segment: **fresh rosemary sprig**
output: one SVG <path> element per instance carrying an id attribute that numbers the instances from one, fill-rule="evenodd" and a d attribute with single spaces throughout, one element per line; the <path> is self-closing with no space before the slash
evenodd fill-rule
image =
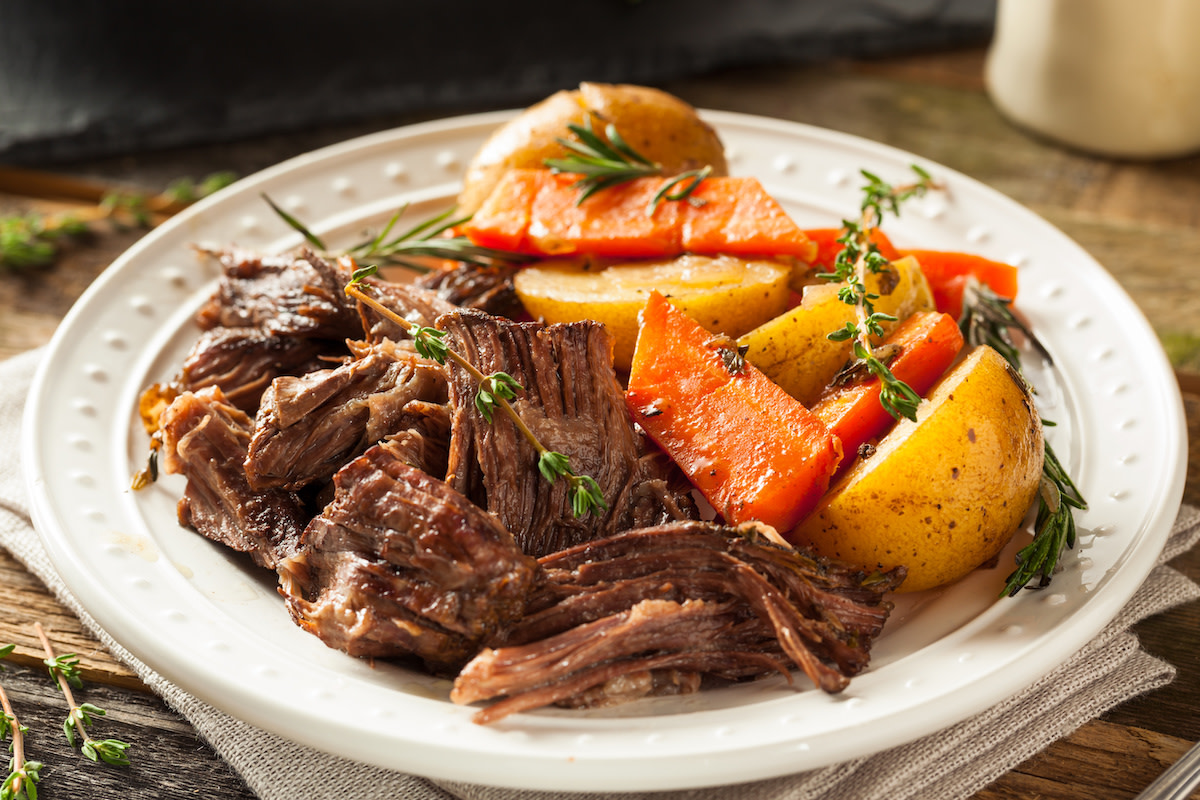
<path id="1" fill-rule="evenodd" d="M 72 213 L 58 214 L 33 213 L 0 218 L 0 272 L 18 272 L 50 265 L 57 257 L 64 242 L 94 233 L 94 224 L 105 222 L 114 228 L 151 227 L 156 215 L 173 213 L 233 182 L 235 175 L 224 172 L 211 175 L 199 183 L 186 178 L 175 181 L 162 193 L 155 195 L 126 191 L 116 191 L 106 194 L 95 206 Z"/>
<path id="2" fill-rule="evenodd" d="M 576 206 L 597 192 L 638 178 L 664 175 L 663 166 L 648 159 L 625 141 L 613 123 L 606 124 L 604 137 L 595 132 L 589 114 L 582 125 L 570 123 L 566 126 L 576 139 L 558 138 L 557 142 L 572 152 L 563 158 L 545 159 L 543 164 L 555 172 L 582 175 L 572 186 L 581 190 Z M 654 195 L 647 209 L 650 216 L 662 201 L 685 201 L 698 208 L 706 201 L 693 195 L 703 179 L 712 173 L 711 165 L 699 169 L 687 171 L 674 176 Z"/>
<path id="3" fill-rule="evenodd" d="M 37 786 L 41 779 L 40 771 L 43 767 L 42 762 L 26 760 L 24 745 L 24 735 L 28 729 L 20 723 L 12 707 L 4 688 L 0 685 L 0 741 L 10 737 L 10 750 L 13 754 L 9 761 L 7 774 L 0 786 L 0 800 L 37 800 Z M 15 645 L 10 644 L 0 647 L 0 659 L 4 659 L 13 652 Z M 0 672 L 5 668 L 0 665 Z"/>
<path id="4" fill-rule="evenodd" d="M 1016 568 L 1006 580 L 1002 595 L 1012 597 L 1023 588 L 1044 588 L 1049 585 L 1064 551 L 1075 546 L 1077 535 L 1074 511 L 1088 509 L 1087 503 L 1047 440 L 1044 445 L 1044 454 L 1033 540 L 1016 554 Z M 1021 334 L 1033 349 L 1050 363 L 1051 355 L 1028 327 L 1011 311 L 1012 300 L 998 295 L 985 284 L 970 276 L 965 287 L 959 325 L 966 342 L 972 345 L 988 345 L 997 350 L 1019 374 L 1023 374 L 1020 353 L 1011 333 L 1015 330 Z M 1043 426 L 1053 426 L 1053 422 L 1042 420 Z"/>
<path id="5" fill-rule="evenodd" d="M 567 481 L 573 511 L 576 517 L 603 511 L 607 506 L 598 483 L 590 476 L 576 474 L 570 466 L 568 455 L 547 449 L 509 403 L 523 388 L 512 376 L 502 372 L 485 375 L 445 342 L 445 332 L 429 327 L 416 325 L 388 308 L 364 290 L 364 279 L 377 273 L 375 265 L 356 269 L 352 258 L 343 255 L 341 264 L 352 268 L 352 278 L 345 288 L 347 294 L 372 308 L 406 330 L 413 338 L 418 354 L 442 364 L 449 360 L 467 372 L 476 382 L 475 406 L 490 424 L 497 407 L 506 415 L 538 453 L 538 470 L 551 485 L 560 479 Z"/>
<path id="6" fill-rule="evenodd" d="M 820 273 L 818 277 L 843 283 L 837 294 L 842 302 L 855 307 L 856 320 L 827 335 L 828 339 L 839 342 L 852 341 L 853 363 L 842 373 L 843 377 L 864 372 L 877 376 L 881 382 L 880 402 L 892 417 L 915 420 L 920 398 L 908 385 L 893 375 L 870 337 L 884 336 L 883 322 L 895 321 L 896 317 L 875 310 L 874 301 L 881 296 L 868 290 L 866 284 L 869 275 L 881 275 L 889 270 L 890 263 L 874 243 L 871 234 L 879 226 L 885 210 L 898 216 L 901 203 L 909 198 L 922 195 L 936 186 L 930 174 L 919 166 L 913 165 L 918 181 L 894 187 L 872 173 L 861 170 L 868 182 L 863 188 L 864 195 L 859 220 L 843 220 L 844 233 L 838 240 L 843 246 L 835 261 L 832 272 Z"/>
<path id="7" fill-rule="evenodd" d="M 74 748 L 77 734 L 80 741 L 80 752 L 91 761 L 102 761 L 113 766 L 124 766 L 131 763 L 126 751 L 132 746 L 128 743 L 114 739 L 97 740 L 92 738 L 86 729 L 94 723 L 94 717 L 106 715 L 106 711 L 90 703 L 76 704 L 71 687 L 82 688 L 77 658 L 74 654 L 56 655 L 41 623 L 35 623 L 34 627 L 42 643 L 47 656 L 43 661 L 51 677 L 59 687 L 68 705 L 69 711 L 63 723 L 63 732 L 69 744 Z"/>
<path id="8" fill-rule="evenodd" d="M 517 264 L 527 262 L 530 257 L 476 245 L 464 236 L 444 236 L 446 232 L 467 221 L 469 217 L 452 217 L 454 209 L 450 209 L 389 239 L 391 232 L 405 211 L 404 207 L 395 212 L 378 234 L 339 253 L 332 253 L 321 238 L 312 232 L 308 226 L 280 207 L 269 196 L 262 194 L 263 199 L 282 220 L 302 235 L 306 242 L 320 253 L 331 255 L 349 255 L 358 259 L 371 260 L 383 265 L 403 266 L 418 271 L 429 271 L 428 265 L 421 262 L 421 258 L 445 259 L 486 268 L 497 264 Z"/>

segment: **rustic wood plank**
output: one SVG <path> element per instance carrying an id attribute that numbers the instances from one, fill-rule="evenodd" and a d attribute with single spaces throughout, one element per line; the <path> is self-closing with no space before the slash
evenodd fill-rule
<path id="1" fill-rule="evenodd" d="M 975 795 L 974 800 L 1106 800 L 1128 800 L 1135 796 L 1191 747 L 1188 740 L 1138 728 L 1095 721 L 1083 726 L 1073 734 L 1031 758 Z"/>
<path id="2" fill-rule="evenodd" d="M 7 661 L 22 664 L 40 665 L 45 655 L 32 625 L 39 621 L 47 631 L 58 654 L 74 652 L 79 658 L 83 679 L 141 691 L 148 691 L 134 673 L 110 655 L 97 640 L 85 631 L 76 616 L 57 601 L 37 578 L 27 571 L 5 551 L 0 548 L 0 644 L 14 643 L 17 647 Z"/>
<path id="3" fill-rule="evenodd" d="M 155 800 L 190 797 L 217 797 L 232 800 L 251 800 L 254 796 L 241 779 L 198 737 L 193 728 L 154 695 L 87 681 L 76 697 L 77 702 L 90 702 L 106 710 L 107 714 L 96 721 L 91 732 L 98 738 L 115 738 L 131 743 L 129 767 L 117 767 L 89 762 L 66 743 L 61 726 L 67 712 L 62 699 L 43 668 L 12 665 L 0 677 L 21 723 L 29 728 L 26 738 L 27 757 L 44 762 L 39 797 L 45 800 L 72 798 L 119 798 Z"/>

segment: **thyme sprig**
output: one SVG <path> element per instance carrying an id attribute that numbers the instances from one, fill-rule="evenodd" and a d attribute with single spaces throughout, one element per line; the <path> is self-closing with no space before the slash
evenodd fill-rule
<path id="1" fill-rule="evenodd" d="M 161 193 L 157 194 L 120 190 L 107 193 L 93 206 L 74 212 L 58 214 L 31 213 L 0 218 L 0 272 L 20 272 L 53 264 L 65 243 L 95 233 L 97 223 L 105 223 L 117 230 L 152 227 L 156 220 L 181 210 L 188 205 L 232 183 L 237 178 L 232 172 L 213 173 L 198 183 L 188 178 L 176 179 Z"/>
<path id="2" fill-rule="evenodd" d="M 914 390 L 892 374 L 871 338 L 884 336 L 884 322 L 896 321 L 896 317 L 876 310 L 873 302 L 881 296 L 868 290 L 866 283 L 869 275 L 883 275 L 890 271 L 890 263 L 873 241 L 872 234 L 882 221 L 885 211 L 899 215 L 902 202 L 938 187 L 929 173 L 917 165 L 911 166 L 918 179 L 911 183 L 893 186 L 871 172 L 861 170 L 868 182 L 864 187 L 859 220 L 843 220 L 843 233 L 837 241 L 843 245 L 830 272 L 820 273 L 818 277 L 843 283 L 838 293 L 839 300 L 855 307 L 855 320 L 846 323 L 844 327 L 828 334 L 827 339 L 839 342 L 852 341 L 853 360 L 844 372 L 845 376 L 865 372 L 878 377 L 881 382 L 880 402 L 892 417 L 915 420 L 920 398 Z"/>
<path id="3" fill-rule="evenodd" d="M 647 158 L 631 146 L 620 134 L 615 125 L 607 122 L 603 137 L 596 132 L 588 114 L 583 125 L 568 123 L 567 128 L 575 138 L 557 138 L 557 142 L 570 151 L 566 157 L 546 159 L 542 162 L 554 172 L 582 175 L 572 186 L 580 190 L 576 205 L 580 204 L 597 192 L 638 178 L 662 176 L 666 173 L 662 165 Z M 647 208 L 647 214 L 651 216 L 662 201 L 684 201 L 695 207 L 703 206 L 706 201 L 693 195 L 701 182 L 712 173 L 711 164 L 701 168 L 683 172 L 671 177 L 653 197 Z"/>
<path id="4" fill-rule="evenodd" d="M 1049 443 L 1045 440 L 1043 462 L 1033 540 L 1016 553 L 1016 568 L 1007 578 L 1001 596 L 1014 596 L 1023 588 L 1044 588 L 1049 585 L 1065 550 L 1074 546 L 1078 537 L 1074 513 L 1088 508 L 1087 502 Z M 966 282 L 959 324 L 966 342 L 972 345 L 986 344 L 996 349 L 1019 374 L 1023 374 L 1020 353 L 1011 332 L 1018 331 L 1034 351 L 1051 363 L 1050 353 L 1026 325 L 1011 311 L 1012 300 L 998 295 L 985 284 L 972 277 Z M 1043 426 L 1053 426 L 1054 422 L 1042 420 Z"/>
<path id="5" fill-rule="evenodd" d="M 41 623 L 35 623 L 34 627 L 47 655 L 43 662 L 64 696 L 69 709 L 68 714 L 63 723 L 63 732 L 69 744 L 74 747 L 78 735 L 80 752 L 92 762 L 101 761 L 114 766 L 123 766 L 131 764 L 127 752 L 131 744 L 115 739 L 93 739 L 87 730 L 94 722 L 96 717 L 106 715 L 105 710 L 89 703 L 77 704 L 71 688 L 83 688 L 78 665 L 78 658 L 73 654 L 56 655 Z"/>
<path id="6" fill-rule="evenodd" d="M 414 324 L 387 307 L 363 289 L 365 279 L 377 273 L 375 265 L 356 269 L 352 258 L 343 255 L 341 264 L 352 269 L 352 278 L 345 288 L 346 294 L 364 303 L 404 329 L 412 336 L 418 353 L 439 363 L 451 361 L 468 373 L 476 383 L 475 406 L 490 424 L 496 408 L 505 414 L 537 452 L 539 473 L 552 484 L 561 479 L 566 481 L 574 515 L 580 517 L 592 513 L 598 514 L 607 508 L 601 489 L 592 476 L 576 474 L 570 465 L 568 456 L 545 447 L 509 402 L 524 390 L 517 380 L 503 371 L 486 375 L 447 344 L 444 331 Z"/>
<path id="7" fill-rule="evenodd" d="M 44 767 L 41 762 L 27 760 L 24 747 L 24 735 L 29 729 L 21 724 L 2 685 L 0 685 L 0 741 L 10 737 L 10 748 L 12 755 L 9 761 L 7 774 L 0 786 L 0 800 L 37 800 L 37 786 L 41 779 L 40 770 Z M 0 648 L 0 661 L 13 653 L 15 645 L 9 644 Z M 4 667 L 0 664 L 0 671 L 4 671 Z"/>
<path id="8" fill-rule="evenodd" d="M 377 234 L 343 251 L 334 253 L 305 223 L 283 209 L 264 193 L 262 198 L 284 222 L 301 234 L 307 243 L 320 253 L 328 255 L 350 255 L 357 259 L 372 260 L 378 265 L 402 266 L 417 271 L 429 271 L 429 266 L 419 259 L 425 258 L 446 259 L 480 267 L 525 263 L 529 257 L 505 251 L 475 245 L 466 236 L 445 236 L 447 232 L 468 221 L 471 217 L 454 217 L 454 208 L 449 209 L 430 219 L 415 225 L 389 238 L 393 230 L 407 209 L 406 205 L 397 210 Z"/>

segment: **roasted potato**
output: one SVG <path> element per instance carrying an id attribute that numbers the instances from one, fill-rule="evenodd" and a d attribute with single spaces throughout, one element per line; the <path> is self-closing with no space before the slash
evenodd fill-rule
<path id="1" fill-rule="evenodd" d="M 710 165 L 715 176 L 728 174 L 723 144 L 713 129 L 701 120 L 691 106 L 665 92 L 642 86 L 582 83 L 578 90 L 561 91 L 532 106 L 494 132 L 468 166 L 457 203 L 459 212 L 469 214 L 477 210 L 504 172 L 511 168 L 540 168 L 546 159 L 566 156 L 568 152 L 556 139 L 570 137 L 567 123 L 583 124 L 590 113 L 594 129 L 602 133 L 607 122 L 613 123 L 625 141 L 647 158 L 662 165 L 668 175 Z"/>
<path id="2" fill-rule="evenodd" d="M 986 346 L 975 348 L 935 386 L 918 410 L 916 423 L 902 419 L 867 458 L 858 460 L 821 501 L 814 512 L 786 537 L 797 544 L 810 546 L 820 554 L 857 564 L 865 568 L 907 566 L 908 575 L 900 591 L 920 591 L 955 581 L 996 556 L 1008 542 L 1036 498 L 1040 481 L 1044 451 L 1042 424 L 1026 385 L 997 352 Z"/>
<path id="3" fill-rule="evenodd" d="M 789 298 L 788 281 L 792 266 L 772 260 L 746 260 L 727 256 L 713 257 L 685 255 L 672 259 L 642 261 L 610 265 L 588 260 L 554 260 L 539 262 L 520 271 L 514 278 L 515 291 L 530 314 L 549 323 L 591 319 L 605 323 L 614 340 L 614 365 L 620 370 L 628 370 L 637 340 L 638 316 L 652 289 L 656 289 L 710 331 L 736 337 L 784 311 Z"/>
<path id="4" fill-rule="evenodd" d="M 748 347 L 746 358 L 794 397 L 806 405 L 811 405 L 850 357 L 851 342 L 831 342 L 826 336 L 854 320 L 855 309 L 838 298 L 839 283 L 824 283 L 805 287 L 801 304 L 742 336 L 738 343 Z M 934 309 L 931 291 L 916 261 L 910 257 L 894 261 L 889 272 L 867 277 L 868 290 L 881 296 L 874 301 L 875 309 L 903 320 L 913 313 Z M 898 323 L 885 323 L 885 336 Z"/>

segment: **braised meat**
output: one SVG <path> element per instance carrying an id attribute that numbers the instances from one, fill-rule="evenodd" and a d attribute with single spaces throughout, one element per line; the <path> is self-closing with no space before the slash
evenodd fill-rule
<path id="1" fill-rule="evenodd" d="M 517 380 L 525 390 L 513 404 L 522 419 L 548 449 L 566 454 L 574 471 L 596 479 L 608 507 L 601 515 L 574 516 L 566 481 L 549 482 L 538 472 L 538 455 L 515 425 L 505 415 L 495 414 L 489 424 L 475 406 L 477 381 L 461 368 L 451 367 L 450 398 L 453 416 L 448 483 L 496 516 L 530 555 L 540 556 L 624 529 L 654 524 L 692 512 L 689 495 L 673 479 L 672 466 L 656 457 L 647 457 L 644 441 L 631 422 L 611 362 L 611 342 L 603 325 L 589 321 L 553 326 L 513 322 L 475 311 L 463 311 L 440 318 L 439 324 L 449 335 L 450 345 L 485 375 L 504 371 Z"/>
<path id="2" fill-rule="evenodd" d="M 412 402 L 445 403 L 447 390 L 444 367 L 386 339 L 375 345 L 354 345 L 355 358 L 335 368 L 320 370 L 301 376 L 284 376 L 275 380 L 263 395 L 245 462 L 246 475 L 252 487 L 297 489 L 332 476 L 338 469 L 384 437 L 404 430 L 406 408 Z"/>
<path id="3" fill-rule="evenodd" d="M 237 551 L 248 553 L 258 565 L 274 570 L 280 559 L 295 552 L 307 519 L 303 503 L 295 493 L 282 490 L 255 491 L 251 489 L 242 468 L 254 423 L 245 413 L 226 402 L 219 388 L 213 387 L 195 393 L 187 392 L 174 399 L 161 416 L 163 470 L 168 473 L 183 473 L 187 478 L 187 486 L 177 508 L 180 523 Z"/>
<path id="4" fill-rule="evenodd" d="M 257 410 L 263 393 L 274 379 L 282 375 L 302 375 L 326 366 L 322 358 L 345 355 L 345 345 L 324 340 L 274 334 L 255 327 L 217 327 L 203 332 L 172 383 L 176 391 L 196 391 L 211 386 L 220 386 L 227 402 L 252 415 Z"/>
<path id="5" fill-rule="evenodd" d="M 268 256 L 240 249 L 210 252 L 218 259 L 224 272 L 212 299 L 195 315 L 201 329 L 218 327 L 258 327 L 270 333 L 336 340 L 362 338 L 363 330 L 355 302 L 345 295 L 344 286 L 350 279 L 350 270 L 306 250 L 297 255 Z"/>
<path id="6" fill-rule="evenodd" d="M 433 291 L 444 300 L 458 307 L 478 309 L 494 315 L 515 316 L 523 310 L 513 284 L 513 276 L 521 268 L 517 265 L 500 263 L 488 266 L 479 266 L 467 263 L 462 263 L 452 268 L 432 271 L 417 279 L 416 285 Z"/>
<path id="7" fill-rule="evenodd" d="M 383 658 L 418 657 L 434 672 L 452 674 L 500 630 L 519 619 L 540 572 L 535 561 L 521 553 L 511 535 L 490 516 L 442 482 L 404 463 L 386 444 L 372 448 L 335 475 L 335 499 L 305 530 L 303 552 L 280 564 L 281 589 L 294 620 L 330 646 L 356 656 Z"/>
<path id="8" fill-rule="evenodd" d="M 477 721 L 490 722 L 514 712 L 551 704 L 595 704 L 628 697 L 633 685 L 646 692 L 681 691 L 700 682 L 691 673 L 741 680 L 797 666 L 823 691 L 838 692 L 867 664 L 870 645 L 879 634 L 892 606 L 882 598 L 904 578 L 903 569 L 871 574 L 762 540 L 752 528 L 735 529 L 710 523 L 690 521 L 631 531 L 577 546 L 540 559 L 546 577 L 523 617 L 461 671 L 451 698 L 460 703 L 506 698 L 478 713 Z"/>

